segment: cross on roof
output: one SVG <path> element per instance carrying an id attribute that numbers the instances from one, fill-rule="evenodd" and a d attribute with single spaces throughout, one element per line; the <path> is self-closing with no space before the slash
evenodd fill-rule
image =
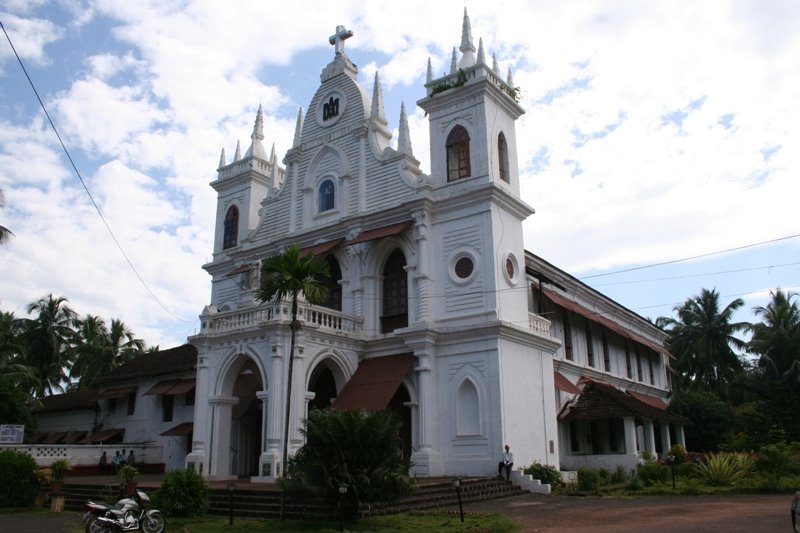
<path id="1" fill-rule="evenodd" d="M 329 37 L 329 43 L 335 46 L 335 54 L 344 53 L 344 41 L 348 38 L 353 37 L 353 30 L 345 30 L 345 27 L 342 25 L 337 25 L 335 34 Z"/>

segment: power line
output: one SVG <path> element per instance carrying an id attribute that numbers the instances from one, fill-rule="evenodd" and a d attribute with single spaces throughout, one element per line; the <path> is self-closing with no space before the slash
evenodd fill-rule
<path id="1" fill-rule="evenodd" d="M 660 266 L 682 262 L 691 260 L 725 253 L 773 243 L 794 238 L 800 237 L 800 233 L 760 242 L 736 247 L 689 257 L 662 262 L 609 272 L 585 276 L 578 278 L 582 280 L 587 279 L 607 276 L 635 271 Z"/>
<path id="2" fill-rule="evenodd" d="M 99 208 L 80 173 L 62 139 L 41 98 L 36 88 L 12 42 L 9 35 L 0 20 L 0 25 L 14 53 L 16 58 L 30 85 L 65 154 L 91 202 L 110 235 L 113 241 L 129 266 L 139 280 L 142 285 L 158 305 L 173 318 L 182 322 L 194 322 L 194 320 L 187 320 L 180 318 L 173 313 L 161 302 L 141 276 L 122 247 Z"/>
<path id="3" fill-rule="evenodd" d="M 594 284 L 591 286 L 598 287 L 653 282 L 709 276 L 713 275 L 737 273 L 776 268 L 800 265 L 800 262 L 794 262 L 781 264 L 739 269 L 703 273 L 666 277 L 645 279 Z"/>

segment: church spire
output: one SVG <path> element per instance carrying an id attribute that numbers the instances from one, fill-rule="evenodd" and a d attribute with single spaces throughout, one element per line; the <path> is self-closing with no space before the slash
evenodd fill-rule
<path id="1" fill-rule="evenodd" d="M 512 75 L 512 70 L 510 66 L 508 69 L 506 82 L 510 87 L 514 87 L 514 85 Z"/>
<path id="2" fill-rule="evenodd" d="M 219 168 L 225 167 L 227 163 L 226 160 L 226 155 L 224 147 L 223 147 L 221 151 L 221 153 L 219 163 Z"/>
<path id="3" fill-rule="evenodd" d="M 293 141 L 293 147 L 299 146 L 301 138 L 303 128 L 304 120 L 302 111 L 304 110 L 300 107 L 298 112 L 295 129 Z"/>
<path id="4" fill-rule="evenodd" d="M 404 102 L 401 103 L 398 143 L 398 151 L 399 153 L 413 157 L 413 152 L 411 142 L 407 116 L 405 109 Z"/>
<path id="5" fill-rule="evenodd" d="M 238 161 L 241 159 L 241 155 L 240 142 L 241 141 L 237 140 L 237 143 L 234 156 L 234 162 Z"/>
<path id="6" fill-rule="evenodd" d="M 386 123 L 386 119 L 384 109 L 382 90 L 379 78 L 378 72 L 376 71 L 374 79 L 374 85 L 372 98 L 371 119 Z"/>
<path id="7" fill-rule="evenodd" d="M 430 57 L 429 56 L 427 64 L 426 83 L 430 83 L 431 82 L 433 78 L 432 65 Z"/>
<path id="8" fill-rule="evenodd" d="M 278 177 L 278 169 L 276 152 L 274 143 L 273 143 L 270 157 L 269 161 L 271 166 L 269 182 L 270 186 L 274 189 L 279 187 L 279 184 L 277 183 Z"/>
<path id="9" fill-rule="evenodd" d="M 462 52 L 462 56 L 458 66 L 460 68 L 467 68 L 475 65 L 475 59 L 474 54 L 475 50 L 472 37 L 470 20 L 465 6 L 462 27 L 462 34 L 460 50 Z"/>
<path id="10" fill-rule="evenodd" d="M 478 53 L 477 62 L 479 64 L 484 64 L 486 63 L 485 58 L 485 53 L 482 38 L 480 38 L 479 41 Z"/>
<path id="11" fill-rule="evenodd" d="M 456 49 L 457 48 L 453 47 L 452 58 L 451 56 L 450 74 L 454 74 L 457 72 L 458 68 Z"/>
<path id="12" fill-rule="evenodd" d="M 499 76 L 500 76 L 500 72 L 499 67 L 496 56 L 496 55 L 493 51 L 492 56 L 492 69 L 495 74 Z"/>
<path id="13" fill-rule="evenodd" d="M 263 117 L 261 104 L 259 104 L 254 125 L 253 132 L 251 135 L 251 143 L 244 157 L 257 157 L 265 160 L 267 155 L 262 142 L 264 138 L 263 129 Z"/>

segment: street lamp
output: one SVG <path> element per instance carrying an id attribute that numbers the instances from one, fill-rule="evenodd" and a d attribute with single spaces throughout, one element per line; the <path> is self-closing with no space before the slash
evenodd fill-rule
<path id="1" fill-rule="evenodd" d="M 455 478 L 452 485 L 456 488 L 457 494 L 458 503 L 459 507 L 460 519 L 463 524 L 464 520 L 464 516 L 462 503 L 461 492 L 461 482 L 460 478 Z"/>
<path id="2" fill-rule="evenodd" d="M 227 489 L 229 494 L 229 525 L 233 526 L 233 498 L 236 487 L 232 482 L 227 485 Z"/>
<path id="3" fill-rule="evenodd" d="M 340 483 L 338 487 L 339 498 L 340 516 L 340 531 L 344 531 L 344 516 L 345 512 L 344 505 L 344 500 L 348 490 L 348 485 L 345 483 Z"/>

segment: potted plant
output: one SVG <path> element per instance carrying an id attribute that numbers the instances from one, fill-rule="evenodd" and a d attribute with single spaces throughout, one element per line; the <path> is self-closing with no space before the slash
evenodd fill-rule
<path id="1" fill-rule="evenodd" d="M 120 467 L 118 474 L 119 478 L 125 485 L 124 495 L 129 495 L 133 494 L 137 487 L 137 483 L 139 474 L 138 470 L 132 465 L 127 464 Z"/>
<path id="2" fill-rule="evenodd" d="M 63 510 L 64 502 L 64 498 L 62 491 L 64 478 L 71 467 L 67 459 L 58 459 L 51 464 L 49 469 L 50 473 L 51 492 L 52 496 L 51 505 L 51 511 L 55 512 L 59 512 Z"/>

